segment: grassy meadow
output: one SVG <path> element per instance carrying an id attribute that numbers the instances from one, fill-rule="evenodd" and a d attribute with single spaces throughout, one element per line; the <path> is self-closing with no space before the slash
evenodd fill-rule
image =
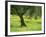
<path id="1" fill-rule="evenodd" d="M 19 32 L 32 31 L 38 31 L 42 30 L 41 27 L 41 18 L 38 17 L 37 19 L 31 18 L 33 19 L 29 19 L 28 16 L 23 16 L 24 20 L 25 23 L 27 27 L 21 27 L 21 24 L 19 16 L 13 15 L 11 16 L 10 17 L 10 31 L 13 32 Z"/>

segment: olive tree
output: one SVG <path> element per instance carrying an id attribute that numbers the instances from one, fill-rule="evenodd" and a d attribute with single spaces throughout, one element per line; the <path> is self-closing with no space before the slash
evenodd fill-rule
<path id="1" fill-rule="evenodd" d="M 29 8 L 29 6 L 23 6 L 13 5 L 11 6 L 14 13 L 10 13 L 13 14 L 15 14 L 15 10 L 16 12 L 16 13 L 20 18 L 21 22 L 21 26 L 26 26 L 26 24 L 25 24 L 23 16 Z"/>

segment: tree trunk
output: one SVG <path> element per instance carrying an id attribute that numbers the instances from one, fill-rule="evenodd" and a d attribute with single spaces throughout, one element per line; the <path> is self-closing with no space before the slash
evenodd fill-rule
<path id="1" fill-rule="evenodd" d="M 24 21 L 23 16 L 20 16 L 21 23 L 21 27 L 23 26 L 27 26 L 26 25 Z"/>

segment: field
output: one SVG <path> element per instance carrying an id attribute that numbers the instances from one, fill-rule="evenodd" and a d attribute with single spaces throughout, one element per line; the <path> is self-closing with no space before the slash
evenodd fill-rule
<path id="1" fill-rule="evenodd" d="M 10 16 L 10 31 L 13 32 L 18 32 L 31 31 L 38 31 L 42 30 L 41 27 L 41 18 L 38 17 L 38 19 L 33 19 L 35 18 L 29 19 L 27 18 L 29 17 L 23 16 L 24 20 L 25 23 L 27 27 L 21 27 L 21 24 L 19 16 L 12 15 L 14 16 Z"/>

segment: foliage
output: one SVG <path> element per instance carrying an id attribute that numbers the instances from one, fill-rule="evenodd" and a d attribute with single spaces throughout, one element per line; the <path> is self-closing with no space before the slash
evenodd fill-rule
<path id="1" fill-rule="evenodd" d="M 22 15 L 20 16 L 24 15 L 32 17 L 32 16 L 37 17 L 37 16 L 41 17 L 42 11 L 42 10 L 41 6 L 29 6 L 17 5 L 11 5 L 11 14 L 14 15 L 20 15 L 18 16 Z"/>

